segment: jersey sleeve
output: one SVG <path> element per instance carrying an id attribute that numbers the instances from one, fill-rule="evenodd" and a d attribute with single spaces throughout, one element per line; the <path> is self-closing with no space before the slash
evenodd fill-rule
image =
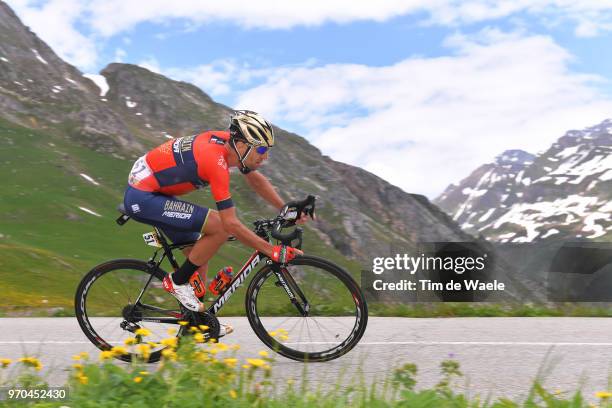
<path id="1" fill-rule="evenodd" d="M 199 174 L 200 178 L 207 180 L 209 183 L 212 195 L 219 211 L 230 208 L 234 206 L 230 192 L 230 175 L 228 166 L 224 156 L 221 154 L 214 160 L 208 160 L 200 167 Z"/>

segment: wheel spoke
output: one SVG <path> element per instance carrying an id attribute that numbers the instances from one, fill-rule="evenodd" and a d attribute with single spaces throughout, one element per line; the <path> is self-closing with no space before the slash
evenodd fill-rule
<path id="1" fill-rule="evenodd" d="M 281 348 L 277 351 L 284 356 L 298 360 L 323 361 L 335 358 L 343 354 L 355 345 L 362 335 L 367 321 L 367 311 L 364 298 L 351 277 L 338 267 L 310 258 L 302 257 L 289 267 L 288 273 L 292 278 L 290 289 L 294 292 L 301 291 L 299 298 L 307 298 L 310 306 L 308 316 L 302 316 L 291 302 L 286 291 L 275 284 L 277 279 L 270 266 L 266 266 L 252 279 L 247 296 L 247 303 L 255 303 L 256 319 L 253 315 L 253 307 L 246 307 L 250 322 L 259 337 L 267 344 L 275 344 L 268 333 L 287 331 L 288 338 L 280 337 Z M 362 319 L 355 319 L 358 314 L 366 317 Z M 358 302 L 353 297 L 357 296 Z"/>
<path id="2" fill-rule="evenodd" d="M 164 338 L 169 337 L 165 330 L 176 325 L 172 323 L 143 321 L 139 317 L 168 317 L 177 306 L 177 301 L 171 295 L 164 291 L 161 285 L 155 285 L 155 282 L 161 282 L 162 271 L 151 271 L 144 262 L 132 261 L 117 261 L 100 265 L 101 271 L 94 270 L 85 276 L 78 289 L 77 296 L 85 301 L 77 301 L 77 317 L 85 333 L 91 341 L 99 347 L 105 344 L 116 345 L 123 345 L 124 340 L 129 337 L 134 337 L 134 330 L 140 328 L 147 328 L 151 333 L 143 338 L 143 342 L 153 342 L 158 344 Z M 142 303 L 133 310 L 126 309 L 143 289 L 153 273 L 153 279 L 143 292 L 140 299 Z M 156 346 L 152 350 L 151 358 L 155 361 L 159 358 L 160 347 Z M 129 326 L 125 329 L 120 326 L 124 322 Z M 123 355 L 122 359 L 129 358 Z"/>

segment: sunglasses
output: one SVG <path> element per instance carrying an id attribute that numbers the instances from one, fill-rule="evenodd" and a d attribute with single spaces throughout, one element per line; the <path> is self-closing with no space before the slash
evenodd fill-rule
<path id="1" fill-rule="evenodd" d="M 269 149 L 269 147 L 265 146 L 259 146 L 255 148 L 256 152 L 260 155 L 264 155 Z"/>

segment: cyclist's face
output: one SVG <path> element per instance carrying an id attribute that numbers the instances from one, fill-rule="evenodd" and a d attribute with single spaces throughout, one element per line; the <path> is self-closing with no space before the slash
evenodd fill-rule
<path id="1" fill-rule="evenodd" d="M 269 150 L 263 149 L 258 149 L 257 147 L 253 147 L 250 153 L 245 162 L 248 167 L 252 169 L 256 169 L 262 165 L 269 157 Z M 265 152 L 261 152 L 265 150 Z"/>

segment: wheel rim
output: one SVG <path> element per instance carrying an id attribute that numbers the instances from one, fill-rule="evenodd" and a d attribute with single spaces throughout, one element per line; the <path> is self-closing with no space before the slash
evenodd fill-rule
<path id="1" fill-rule="evenodd" d="M 310 305 L 308 316 L 302 316 L 300 311 L 291 303 L 286 290 L 273 271 L 269 268 L 259 280 L 254 283 L 250 304 L 248 306 L 263 335 L 261 339 L 273 349 L 288 357 L 306 360 L 321 360 L 334 358 L 347 352 L 360 337 L 359 329 L 365 317 L 360 299 L 352 288 L 337 276 L 329 271 L 310 265 L 290 265 L 287 270 Z M 296 291 L 289 282 L 286 283 L 290 291 Z"/>
<path id="2" fill-rule="evenodd" d="M 115 346 L 122 346 L 147 357 L 156 356 L 166 346 L 160 343 L 163 339 L 180 335 L 181 327 L 175 324 L 141 320 L 146 319 L 165 318 L 182 319 L 183 315 L 177 302 L 171 295 L 164 291 L 160 280 L 154 275 L 138 303 L 136 303 L 140 293 L 151 276 L 148 272 L 126 266 L 95 274 L 86 283 L 79 299 L 82 316 L 80 316 L 87 334 L 100 349 L 108 349 Z M 136 338 L 134 346 L 126 347 L 127 338 Z M 140 335 L 135 332 L 140 328 L 149 330 L 145 335 Z M 130 360 L 132 355 L 116 355 L 121 359 Z M 149 349 L 142 345 L 150 345 Z"/>

